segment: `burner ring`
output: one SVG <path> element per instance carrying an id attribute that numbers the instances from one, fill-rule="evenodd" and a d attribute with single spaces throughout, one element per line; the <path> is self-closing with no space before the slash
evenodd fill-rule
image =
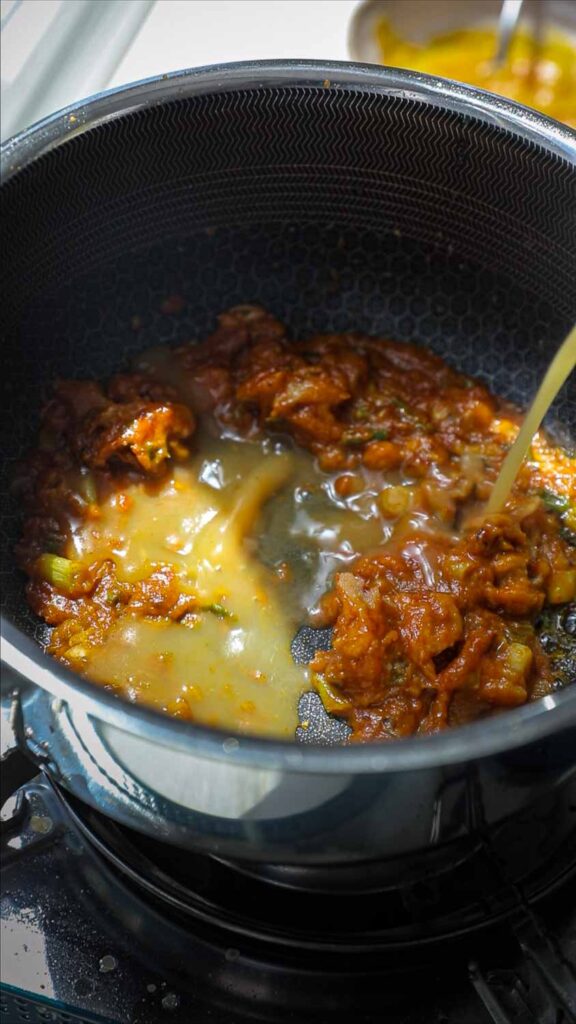
<path id="1" fill-rule="evenodd" d="M 410 881 L 408 871 L 401 882 L 360 892 L 350 887 L 350 869 L 336 867 L 336 874 L 294 866 L 240 864 L 172 847 L 123 827 L 58 789 L 58 794 L 82 835 L 132 885 L 144 891 L 179 917 L 193 919 L 208 928 L 266 945 L 302 953 L 373 955 L 385 951 L 412 949 L 468 936 L 497 925 L 553 891 L 576 873 L 576 828 L 550 862 L 543 863 L 520 887 L 506 879 L 489 844 L 473 849 L 470 856 L 435 876 Z M 354 871 L 371 872 L 374 885 L 382 865 L 367 864 Z"/>

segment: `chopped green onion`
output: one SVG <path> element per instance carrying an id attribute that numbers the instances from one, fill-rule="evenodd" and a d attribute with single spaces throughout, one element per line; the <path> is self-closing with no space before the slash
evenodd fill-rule
<path id="1" fill-rule="evenodd" d="M 348 698 L 320 676 L 314 674 L 313 679 L 313 683 L 319 695 L 325 709 L 330 713 L 336 714 L 345 712 L 351 708 L 351 703 Z"/>
<path id="2" fill-rule="evenodd" d="M 217 603 L 214 603 L 206 606 L 202 606 L 202 610 L 210 612 L 220 618 L 224 618 L 234 620 L 236 619 L 236 615 L 221 604 Z"/>
<path id="3" fill-rule="evenodd" d="M 46 553 L 38 558 L 36 565 L 39 575 L 53 586 L 67 593 L 71 592 L 75 586 L 82 568 L 81 563 L 69 559 L 58 555 Z"/>
<path id="4" fill-rule="evenodd" d="M 89 504 L 95 504 L 97 501 L 97 492 L 95 480 L 92 473 L 88 472 L 82 476 L 82 480 L 81 487 L 83 496 Z"/>
<path id="5" fill-rule="evenodd" d="M 539 496 L 547 510 L 559 513 L 566 512 L 570 506 L 570 500 L 565 496 L 559 495 L 547 489 L 544 489 L 539 492 Z"/>

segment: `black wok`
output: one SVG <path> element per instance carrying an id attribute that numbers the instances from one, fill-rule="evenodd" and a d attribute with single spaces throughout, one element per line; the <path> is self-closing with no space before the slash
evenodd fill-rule
<path id="1" fill-rule="evenodd" d="M 151 80 L 77 105 L 10 141 L 3 149 L 3 468 L 4 701 L 11 705 L 17 743 L 57 784 L 116 820 L 171 843 L 229 857 L 334 871 L 359 862 L 379 863 L 387 878 L 408 863 L 432 872 L 488 837 L 497 850 L 500 836 L 519 828 L 514 878 L 529 880 L 536 861 L 561 845 L 574 817 L 558 811 L 575 802 L 576 686 L 495 718 L 440 735 L 366 747 L 337 745 L 341 735 L 307 696 L 306 717 L 314 710 L 309 742 L 292 744 L 223 734 L 129 705 L 67 671 L 39 647 L 43 628 L 27 609 L 12 553 L 20 522 L 8 485 L 17 459 L 33 441 L 42 397 L 54 377 L 108 375 L 150 344 L 186 341 L 211 329 L 216 313 L 238 302 L 261 302 L 299 333 L 352 328 L 428 344 L 459 368 L 483 378 L 499 393 L 526 405 L 549 356 L 576 317 L 576 137 L 569 129 L 514 104 L 463 86 L 415 74 L 363 66 L 293 61 L 214 67 Z M 576 396 L 573 381 L 560 395 L 549 418 L 565 437 L 576 429 Z M 183 294 L 188 304 L 179 318 L 159 311 L 164 296 Z"/>

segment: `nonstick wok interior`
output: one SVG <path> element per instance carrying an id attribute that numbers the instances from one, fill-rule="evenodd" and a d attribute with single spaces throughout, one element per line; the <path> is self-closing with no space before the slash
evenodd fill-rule
<path id="1" fill-rule="evenodd" d="M 455 366 L 486 381 L 495 392 L 526 405 L 557 343 L 576 317 L 575 171 L 567 159 L 508 126 L 497 127 L 479 116 L 450 110 L 441 98 L 403 94 L 367 69 L 365 92 L 350 83 L 345 72 L 319 81 L 311 72 L 292 84 L 239 86 L 231 72 L 228 88 L 208 95 L 192 88 L 183 96 L 167 86 L 162 101 L 104 121 L 71 136 L 10 177 L 3 188 L 6 253 L 3 268 L 3 500 L 2 563 L 4 612 L 18 627 L 41 639 L 43 627 L 25 607 L 22 576 L 14 571 L 13 548 L 19 531 L 19 509 L 7 489 L 16 461 L 31 444 L 38 424 L 37 412 L 55 377 L 103 377 L 126 365 L 135 353 L 156 344 L 185 342 L 211 330 L 217 313 L 239 302 L 259 302 L 289 324 L 293 333 L 355 329 L 428 345 Z M 565 440 L 576 427 L 576 389 L 569 382 L 555 404 L 549 420 Z M 165 303 L 173 295 L 186 300 L 177 313 L 167 311 L 182 304 Z"/>

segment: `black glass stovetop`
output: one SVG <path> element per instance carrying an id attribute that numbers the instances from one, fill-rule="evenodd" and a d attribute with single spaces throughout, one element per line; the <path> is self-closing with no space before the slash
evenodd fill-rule
<path id="1" fill-rule="evenodd" d="M 419 884 L 400 893 L 336 896 L 285 889 L 276 876 L 255 878 L 235 866 L 162 846 L 116 826 L 60 794 L 40 776 L 25 785 L 5 807 L 2 840 L 2 1024 L 37 1021 L 187 1024 L 424 1024 L 570 1024 L 576 1017 L 576 842 L 565 846 L 565 871 L 552 873 L 556 882 L 536 904 L 528 903 L 518 888 L 507 894 L 506 914 L 495 913 L 494 901 L 486 897 L 486 929 L 454 928 L 443 941 L 418 942 L 382 926 L 378 943 L 363 925 L 378 912 L 384 924 L 401 900 L 416 921 L 426 912 L 426 889 Z M 475 867 L 465 883 L 472 886 L 481 869 Z"/>

